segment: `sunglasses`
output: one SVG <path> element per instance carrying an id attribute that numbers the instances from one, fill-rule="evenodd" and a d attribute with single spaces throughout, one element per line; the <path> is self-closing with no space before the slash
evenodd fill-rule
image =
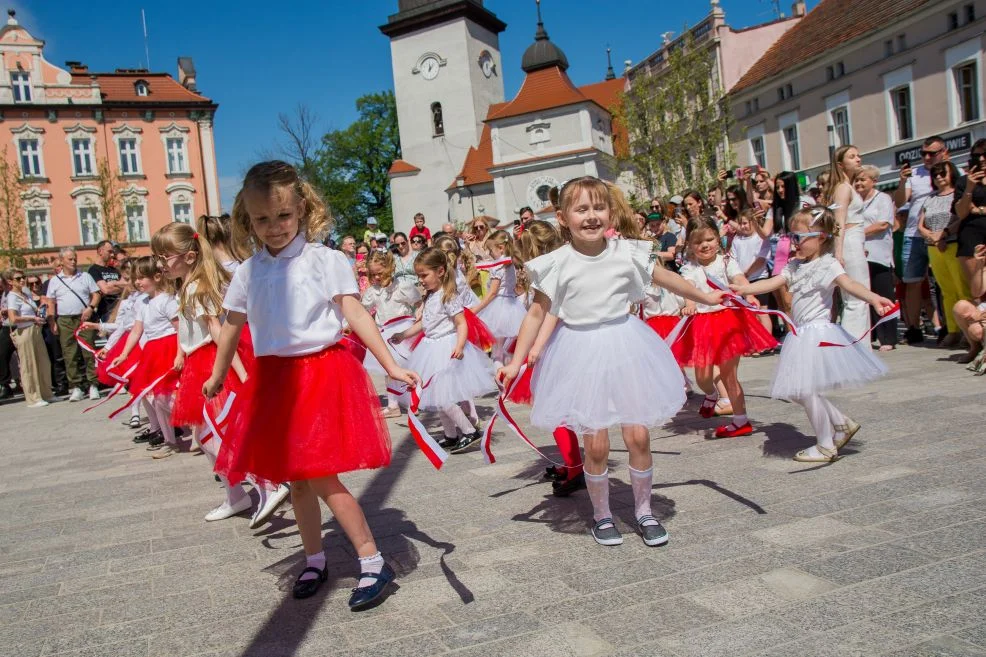
<path id="1" fill-rule="evenodd" d="M 20 275 L 14 275 L 13 277 L 12 275 L 12 280 L 24 280 L 24 276 Z"/>
<path id="2" fill-rule="evenodd" d="M 424 239 L 414 238 L 411 241 L 412 243 L 417 244 L 422 244 L 426 241 Z"/>
<path id="3" fill-rule="evenodd" d="M 937 155 L 945 149 L 940 149 L 933 151 L 921 149 L 920 154 L 923 157 L 932 157 Z"/>
<path id="4" fill-rule="evenodd" d="M 405 241 L 394 241 L 393 244 L 395 246 L 402 246 L 407 244 L 407 242 Z"/>
<path id="5" fill-rule="evenodd" d="M 795 232 L 790 234 L 792 242 L 796 245 L 807 239 L 820 236 L 825 235 L 825 233 L 815 231 L 817 232 Z"/>
<path id="6" fill-rule="evenodd" d="M 27 281 L 28 286 L 29 285 L 40 285 L 41 283 L 41 281 L 37 280 L 31 280 Z"/>

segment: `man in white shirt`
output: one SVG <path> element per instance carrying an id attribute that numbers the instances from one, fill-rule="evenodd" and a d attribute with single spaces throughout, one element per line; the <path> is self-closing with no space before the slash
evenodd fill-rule
<path id="1" fill-rule="evenodd" d="M 917 229 L 925 200 L 933 193 L 930 170 L 933 165 L 949 159 L 949 154 L 944 139 L 938 135 L 925 139 L 921 150 L 922 164 L 914 169 L 908 163 L 904 163 L 899 172 L 899 186 L 892 196 L 898 209 L 909 202 L 908 220 L 905 228 L 899 277 L 905 285 L 903 312 L 907 329 L 904 337 L 910 345 L 923 342 L 920 318 L 921 304 L 921 286 L 927 274 L 929 261 L 926 242 Z"/>
<path id="2" fill-rule="evenodd" d="M 67 247 L 60 250 L 61 273 L 49 280 L 46 295 L 42 301 L 48 305 L 47 317 L 51 331 L 59 336 L 71 391 L 69 401 L 81 401 L 85 396 L 82 389 L 83 379 L 89 382 L 89 399 L 100 399 L 94 356 L 80 348 L 76 341 L 74 333 L 81 323 L 90 319 L 96 311 L 101 295 L 95 280 L 87 273 L 77 271 L 77 254 L 73 248 Z M 82 331 L 79 336 L 90 345 L 94 344 L 96 331 Z"/>

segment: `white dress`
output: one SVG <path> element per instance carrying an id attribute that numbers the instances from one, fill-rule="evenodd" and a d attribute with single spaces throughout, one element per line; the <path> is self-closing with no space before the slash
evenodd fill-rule
<path id="1" fill-rule="evenodd" d="M 843 257 L 846 272 L 850 278 L 870 289 L 869 268 L 865 252 L 864 217 L 864 205 L 858 193 L 852 189 L 852 200 L 847 210 L 846 229 L 843 245 Z M 841 324 L 855 339 L 870 329 L 870 314 L 868 305 L 862 300 L 850 295 L 845 295 Z"/>
<path id="2" fill-rule="evenodd" d="M 410 355 L 408 367 L 418 373 L 423 383 L 420 408 L 440 410 L 497 390 L 490 362 L 484 353 L 467 341 L 464 348 L 462 360 L 451 357 L 458 340 L 453 317 L 463 312 L 463 307 L 456 298 L 443 303 L 441 290 L 428 295 L 425 300 L 421 319 L 425 336 Z"/>
<path id="3" fill-rule="evenodd" d="M 391 336 L 411 326 L 414 322 L 414 307 L 420 300 L 420 295 L 415 285 L 402 281 L 395 277 L 390 286 L 385 288 L 375 285 L 368 286 L 362 293 L 361 298 L 362 305 L 368 310 L 374 310 L 374 318 L 384 340 L 394 358 L 401 367 L 406 367 L 412 349 L 411 344 L 413 338 L 394 345 L 389 342 Z M 368 349 L 363 362 L 366 370 L 379 374 L 385 374 L 385 370 Z"/>
<path id="4" fill-rule="evenodd" d="M 517 295 L 515 290 L 517 282 L 515 268 L 512 264 L 495 267 L 489 270 L 490 280 L 500 280 L 500 285 L 496 296 L 478 315 L 488 327 L 496 338 L 513 338 L 517 336 L 522 322 L 527 313 L 523 302 Z"/>
<path id="5" fill-rule="evenodd" d="M 857 336 L 852 336 L 842 327 L 830 321 L 836 277 L 847 272 L 830 253 L 806 263 L 798 259 L 791 260 L 781 273 L 786 281 L 793 297 L 792 308 L 798 335 L 790 332 L 784 341 L 770 393 L 772 397 L 782 399 L 798 399 L 835 389 L 861 386 L 886 374 L 887 368 L 871 349 L 869 340 L 863 340 L 850 347 L 818 346 L 824 342 L 849 345 Z"/>
<path id="6" fill-rule="evenodd" d="M 550 430 L 564 425 L 579 434 L 591 433 L 615 425 L 627 424 L 651 427 L 662 424 L 677 413 L 685 403 L 683 376 L 670 350 L 658 335 L 638 318 L 628 314 L 631 304 L 643 301 L 653 272 L 652 243 L 644 241 L 608 240 L 605 249 L 598 257 L 579 254 L 569 244 L 524 264 L 533 288 L 551 299 L 551 311 L 560 321 L 535 368 L 531 385 L 534 400 L 530 418 L 533 425 Z"/>

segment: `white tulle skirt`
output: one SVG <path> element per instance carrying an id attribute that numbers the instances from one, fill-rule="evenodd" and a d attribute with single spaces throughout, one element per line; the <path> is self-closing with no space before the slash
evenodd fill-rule
<path id="1" fill-rule="evenodd" d="M 842 327 L 827 321 L 817 321 L 798 327 L 798 335 L 790 334 L 784 340 L 778 364 L 770 390 L 771 397 L 788 400 L 801 398 L 835 389 L 858 387 L 884 376 L 888 371 L 886 365 L 873 353 L 869 341 L 865 339 L 849 347 L 819 347 L 821 341 L 847 345 L 854 339 Z"/>
<path id="2" fill-rule="evenodd" d="M 497 296 L 477 315 L 488 327 L 496 338 L 513 338 L 517 336 L 522 322 L 528 311 L 519 297 Z"/>
<path id="3" fill-rule="evenodd" d="M 629 424 L 651 427 L 661 425 L 676 414 L 685 403 L 684 380 L 679 367 L 667 345 L 654 331 L 636 317 L 629 317 L 589 327 L 572 327 L 560 323 L 550 339 L 536 365 L 532 379 L 533 404 L 530 419 L 532 424 L 542 429 L 551 430 L 558 426 L 565 426 L 579 434 L 591 433 L 614 425 Z"/>
<path id="4" fill-rule="evenodd" d="M 419 374 L 423 382 L 429 384 L 422 390 L 420 409 L 439 410 L 493 391 L 497 390 L 490 359 L 477 348 L 467 341 L 461 360 L 451 358 L 457 339 L 456 333 L 452 333 L 445 336 L 434 338 L 425 337 L 413 351 L 408 362 L 408 367 Z"/>
<path id="5" fill-rule="evenodd" d="M 414 322 L 414 318 L 408 318 L 403 320 L 390 323 L 379 329 L 381 334 L 396 362 L 402 367 L 407 367 L 409 357 L 412 352 L 412 346 L 413 338 L 394 345 L 389 342 L 391 336 L 411 326 Z M 385 374 L 383 367 L 367 348 L 363 363 L 367 371 L 378 374 Z"/>

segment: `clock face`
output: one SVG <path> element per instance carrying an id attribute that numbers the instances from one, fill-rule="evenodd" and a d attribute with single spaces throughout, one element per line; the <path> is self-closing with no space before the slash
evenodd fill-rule
<path id="1" fill-rule="evenodd" d="M 436 78 L 439 72 L 440 66 L 438 59 L 432 56 L 429 56 L 422 61 L 419 67 L 423 78 L 428 80 L 432 80 Z"/>
<path id="2" fill-rule="evenodd" d="M 481 70 L 485 77 L 490 78 L 495 72 L 495 65 L 491 54 L 487 51 L 483 51 L 480 56 L 479 63 Z"/>
<path id="3" fill-rule="evenodd" d="M 558 186 L 558 180 L 551 176 L 539 176 L 530 181 L 528 185 L 527 194 L 528 205 L 538 211 L 549 205 L 550 201 L 549 194 L 551 188 Z"/>

